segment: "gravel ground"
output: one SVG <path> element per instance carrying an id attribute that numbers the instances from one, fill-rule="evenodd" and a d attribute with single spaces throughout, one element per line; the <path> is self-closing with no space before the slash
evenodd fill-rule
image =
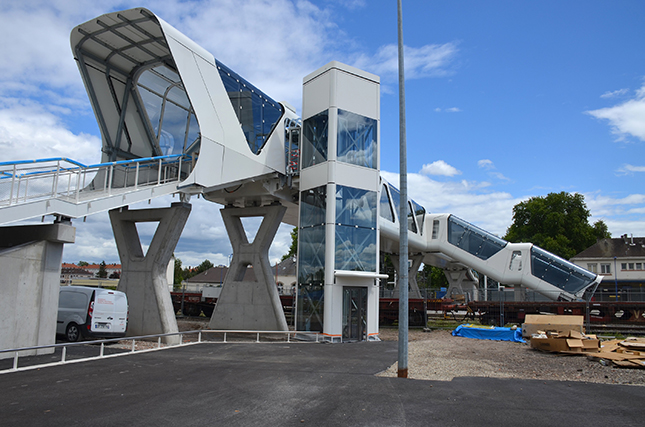
<path id="1" fill-rule="evenodd" d="M 645 369 L 630 369 L 607 366 L 581 355 L 561 355 L 534 350 L 527 344 L 500 341 L 480 340 L 452 336 L 451 331 L 441 330 L 426 333 L 419 329 L 410 329 L 409 334 L 408 361 L 409 377 L 414 379 L 448 381 L 456 377 L 483 377 L 573 381 L 613 384 L 627 384 L 645 386 Z M 178 318 L 179 331 L 204 329 L 208 327 L 208 319 Z M 385 341 L 396 341 L 398 337 L 398 328 L 380 328 L 380 338 Z M 398 367 L 396 363 L 379 375 L 392 377 L 396 377 Z"/>
<path id="2" fill-rule="evenodd" d="M 409 377 L 415 379 L 449 381 L 456 377 L 484 377 L 593 382 L 593 383 L 645 385 L 645 370 L 608 367 L 581 355 L 561 355 L 534 350 L 527 344 L 501 341 L 479 340 L 452 336 L 450 331 L 442 331 L 424 332 L 420 330 L 409 330 L 408 361 Z M 398 340 L 398 330 L 389 328 L 380 330 L 381 340 Z M 396 363 L 379 375 L 392 377 L 396 377 L 398 367 Z"/>

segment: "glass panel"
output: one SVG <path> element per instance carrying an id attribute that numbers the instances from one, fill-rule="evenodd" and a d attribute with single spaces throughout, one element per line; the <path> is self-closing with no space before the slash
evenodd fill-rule
<path id="1" fill-rule="evenodd" d="M 393 185 L 388 184 L 393 203 L 395 207 L 397 217 L 399 216 L 400 206 L 400 194 L 399 190 L 392 186 Z M 417 233 L 417 228 L 415 223 L 413 219 L 413 214 L 412 205 L 408 202 L 408 230 L 414 233 Z M 421 220 L 420 224 L 422 224 L 425 219 L 425 209 L 413 201 L 410 202 L 417 207 L 414 211 L 418 214 L 417 217 L 421 215 Z"/>
<path id="2" fill-rule="evenodd" d="M 326 186 L 322 186 L 301 192 L 300 209 L 300 227 L 305 227 L 324 224 L 326 216 Z"/>
<path id="3" fill-rule="evenodd" d="M 376 168 L 377 158 L 377 121 L 366 117 L 339 109 L 338 112 L 337 159 L 340 161 L 370 168 Z"/>
<path id="4" fill-rule="evenodd" d="M 507 242 L 487 232 L 452 215 L 448 218 L 448 242 L 476 256 L 481 259 L 486 260 L 498 252 L 506 246 Z"/>
<path id="5" fill-rule="evenodd" d="M 324 287 L 318 284 L 312 285 L 305 285 L 299 285 L 298 290 L 296 329 L 300 331 L 314 331 L 323 332 L 324 301 Z"/>
<path id="6" fill-rule="evenodd" d="M 336 223 L 339 224 L 371 228 L 376 228 L 377 223 L 376 212 L 376 192 L 358 189 L 341 185 L 337 185 L 336 190 Z"/>
<path id="7" fill-rule="evenodd" d="M 189 146 L 194 152 L 199 146 L 199 126 L 178 74 L 166 66 L 157 66 L 142 73 L 137 82 L 137 89 L 141 98 L 153 131 L 158 140 L 159 146 L 163 155 L 183 153 Z M 158 129 L 161 123 L 161 130 Z M 188 122 L 190 117 L 190 126 Z"/>
<path id="8" fill-rule="evenodd" d="M 531 250 L 531 260 L 532 274 L 537 277 L 567 292 L 575 294 L 589 286 L 595 278 L 593 274 L 576 265 L 561 259 L 534 245 Z"/>
<path id="9" fill-rule="evenodd" d="M 183 150 L 184 141 L 186 134 L 186 127 L 188 116 L 187 111 L 170 102 L 166 102 L 163 112 L 162 128 L 159 137 L 159 145 L 162 151 L 163 155 L 181 154 Z"/>
<path id="10" fill-rule="evenodd" d="M 411 203 L 409 201 L 408 203 L 408 219 L 407 217 L 408 225 L 408 230 L 411 231 L 416 234 L 417 232 L 417 227 L 415 222 Z"/>
<path id="11" fill-rule="evenodd" d="M 336 243 L 335 254 L 335 267 L 337 270 L 360 271 L 365 271 L 376 272 L 376 230 L 351 226 L 337 225 L 335 228 L 336 231 L 335 236 Z"/>
<path id="12" fill-rule="evenodd" d="M 298 266 L 299 283 L 304 284 L 324 284 L 325 248 L 325 226 L 316 226 L 300 229 L 298 237 L 299 241 Z"/>
<path id="13" fill-rule="evenodd" d="M 219 73 L 232 105 L 240 123 L 249 147 L 254 154 L 258 154 L 266 142 L 282 115 L 284 110 L 281 105 L 267 96 L 236 73 L 218 61 L 216 61 Z"/>
<path id="14" fill-rule="evenodd" d="M 423 235 L 423 228 L 425 219 L 425 215 L 426 213 L 425 208 L 421 206 L 417 203 L 413 201 L 411 201 L 416 219 L 419 229 L 419 234 Z"/>
<path id="15" fill-rule="evenodd" d="M 380 205 L 380 216 L 394 223 L 394 217 L 391 206 L 389 200 L 389 196 L 386 189 L 386 185 L 383 185 L 381 190 Z"/>
<path id="16" fill-rule="evenodd" d="M 327 160 L 328 140 L 328 111 L 324 111 L 304 121 L 303 126 L 303 131 L 302 152 L 301 161 L 303 169 L 323 162 Z"/>
<path id="17" fill-rule="evenodd" d="M 521 271 L 522 269 L 522 258 L 521 251 L 513 251 L 511 256 L 511 260 L 509 264 L 509 270 L 514 271 Z"/>

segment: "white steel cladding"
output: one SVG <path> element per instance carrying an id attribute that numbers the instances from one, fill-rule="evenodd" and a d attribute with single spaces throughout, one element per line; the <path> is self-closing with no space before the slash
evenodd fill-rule
<path id="1" fill-rule="evenodd" d="M 377 246 L 377 192 L 364 190 L 340 185 L 336 185 L 336 216 L 335 239 L 335 270 L 376 272 Z"/>
<path id="2" fill-rule="evenodd" d="M 374 169 L 377 169 L 377 156 L 378 152 L 377 141 L 377 121 L 373 119 L 339 109 L 338 110 L 337 145 L 337 160 L 343 162 Z"/>
<path id="3" fill-rule="evenodd" d="M 189 101 L 182 83 L 177 73 L 164 65 L 160 65 L 144 71 L 137 80 L 137 91 L 140 96 L 156 139 L 163 155 L 167 155 L 198 152 L 200 143 L 200 130 L 192 107 Z"/>

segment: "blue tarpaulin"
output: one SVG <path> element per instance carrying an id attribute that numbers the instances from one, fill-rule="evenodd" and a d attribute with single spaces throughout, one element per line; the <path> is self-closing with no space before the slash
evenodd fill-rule
<path id="1" fill-rule="evenodd" d="M 495 327 L 475 326 L 470 324 L 458 326 L 452 333 L 453 336 L 457 336 L 476 339 L 508 341 L 524 343 L 521 328 L 514 329 L 503 327 Z"/>

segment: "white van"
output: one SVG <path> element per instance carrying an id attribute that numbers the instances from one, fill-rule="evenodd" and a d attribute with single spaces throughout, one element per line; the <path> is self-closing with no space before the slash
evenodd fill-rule
<path id="1" fill-rule="evenodd" d="M 56 333 L 64 336 L 69 341 L 77 341 L 82 337 L 96 337 L 109 338 L 126 336 L 128 313 L 128 305 L 126 293 L 106 289 L 78 286 L 60 286 L 59 302 Z"/>

